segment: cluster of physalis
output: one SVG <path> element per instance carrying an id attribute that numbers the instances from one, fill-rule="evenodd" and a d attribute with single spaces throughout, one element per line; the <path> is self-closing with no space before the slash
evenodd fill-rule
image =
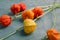
<path id="1" fill-rule="evenodd" d="M 13 4 L 10 9 L 11 11 L 14 15 L 18 13 L 19 12 L 21 12 L 25 10 L 26 9 L 26 5 L 25 4 L 21 2 L 22 3 L 17 4 Z M 3 27 L 7 27 L 12 21 L 12 20 L 11 16 L 7 15 L 8 14 L 3 14 L 0 18 L 0 23 L 2 26 Z"/>
<path id="2" fill-rule="evenodd" d="M 25 5 L 26 4 L 21 2 L 22 3 L 14 4 L 11 6 L 11 8 L 10 8 L 11 12 L 15 15 L 18 14 L 19 12 L 22 12 L 21 16 L 22 16 L 22 19 L 23 19 L 23 25 L 25 26 L 23 28 L 24 28 L 24 32 L 25 32 L 25 34 L 29 34 L 32 33 L 36 29 L 36 26 L 37 25 L 35 21 L 37 20 L 39 17 L 41 17 L 42 15 L 44 15 L 44 11 L 42 7 L 35 7 L 33 9 L 30 9 L 30 10 L 25 10 L 26 9 L 26 5 Z M 47 36 L 48 36 L 49 40 L 60 40 L 60 35 L 57 30 L 54 29 L 49 29 L 47 30 Z M 2 27 L 7 27 L 12 22 L 12 18 L 9 15 L 6 14 L 4 14 L 0 17 L 0 23 L 2 25 Z M 48 9 L 46 9 L 48 11 L 48 10 L 51 10 L 51 7 L 48 8 L 48 6 L 44 8 L 48 8 Z M 6 38 L 9 36 L 5 37 L 5 38 L 1 38 L 2 40 Z M 55 8 L 55 7 L 54 7 Z M 16 16 L 15 16 L 16 17 Z M 19 16 L 20 17 L 20 16 Z M 12 34 L 11 34 L 12 35 Z M 10 35 L 9 35 L 10 36 Z"/>

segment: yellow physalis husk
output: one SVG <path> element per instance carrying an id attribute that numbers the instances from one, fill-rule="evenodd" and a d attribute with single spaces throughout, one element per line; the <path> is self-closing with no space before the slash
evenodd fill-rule
<path id="1" fill-rule="evenodd" d="M 36 22 L 35 24 L 34 20 L 30 19 L 25 19 L 24 22 L 24 32 L 27 34 L 29 34 L 33 32 L 36 28 Z"/>

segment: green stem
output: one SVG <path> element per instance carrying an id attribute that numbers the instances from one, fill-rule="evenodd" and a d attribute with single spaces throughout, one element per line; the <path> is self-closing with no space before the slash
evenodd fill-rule
<path id="1" fill-rule="evenodd" d="M 17 15 L 17 14 L 14 16 L 12 16 L 12 20 L 15 20 L 17 18 L 21 18 L 22 11 L 21 14 L 19 13 L 21 15 Z M 50 8 L 45 8 L 47 9 L 42 9 L 45 11 L 49 9 Z"/>
<path id="2" fill-rule="evenodd" d="M 18 13 L 14 16 L 12 16 L 12 20 L 15 20 L 16 18 L 20 18 L 22 13 L 21 11 L 20 13 Z M 44 11 L 44 12 L 50 9 L 49 7 L 53 6 L 51 5 L 47 5 L 49 6 L 39 6 L 37 7 L 42 7 Z M 32 9 L 33 9 L 33 8 L 32 7 Z M 30 10 L 31 10 L 31 9 L 30 8 Z"/>
<path id="3" fill-rule="evenodd" d="M 8 34 L 4 37 L 0 39 L 0 40 L 4 40 L 9 37 L 16 33 L 18 31 L 15 31 L 13 32 L 8 35 Z"/>
<path id="4" fill-rule="evenodd" d="M 50 5 L 46 6 L 37 6 L 43 8 L 44 12 L 50 9 L 49 7 L 52 7 L 54 5 Z M 12 16 L 12 20 L 15 20 L 16 18 L 20 18 L 22 13 L 23 12 L 20 12 L 18 13 L 14 16 Z M 56 6 L 60 8 L 60 4 L 55 4 L 55 8 Z M 30 10 L 33 9 L 32 7 Z"/>
<path id="5" fill-rule="evenodd" d="M 54 25 L 50 28 L 54 28 L 56 24 L 56 17 L 54 12 Z M 55 8 L 54 5 L 55 6 L 57 0 L 54 0 L 53 6 L 50 8 L 53 10 Z M 43 39 L 43 40 L 47 39 L 45 40 L 49 40 L 50 39 L 46 38 L 48 36 L 45 35 Z M 59 5 L 57 6 L 55 7 L 58 7 L 60 7 Z"/>
<path id="6" fill-rule="evenodd" d="M 35 21 L 46 14 L 56 8 L 59 7 L 55 5 L 54 7 L 54 5 L 48 9 L 47 12 L 43 13 L 44 14 L 38 17 L 33 21 Z M 53 9 L 52 8 L 53 6 Z"/>
<path id="7" fill-rule="evenodd" d="M 54 23 L 53 21 L 54 25 L 52 26 L 50 27 L 53 28 L 56 26 L 56 17 L 55 12 L 53 12 L 54 14 Z M 53 6 L 52 9 L 53 9 L 55 5 L 57 0 L 54 0 Z"/>
<path id="8" fill-rule="evenodd" d="M 13 20 L 17 18 L 20 18 L 22 13 L 23 12 L 18 13 L 21 15 L 16 15 L 12 17 L 12 21 Z M 44 12 L 50 10 L 48 9 L 53 10 L 51 9 L 53 5 L 51 5 L 49 9 L 49 6 L 45 6 L 48 7 L 44 9 L 43 8 Z M 56 4 L 55 3 L 54 8 L 57 7 L 58 8 L 59 7 L 60 9 L 60 4 Z M 45 15 L 44 13 L 43 15 Z M 33 9 L 33 8 L 32 7 L 32 9 Z"/>

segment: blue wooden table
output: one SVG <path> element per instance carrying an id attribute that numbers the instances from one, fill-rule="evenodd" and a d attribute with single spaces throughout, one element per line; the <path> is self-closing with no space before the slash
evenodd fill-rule
<path id="1" fill-rule="evenodd" d="M 6 39 L 4 40 L 41 40 L 42 37 L 46 34 L 46 30 L 52 26 L 53 24 L 54 19 L 53 12 L 57 13 L 56 14 L 56 24 L 55 28 L 60 31 L 60 9 L 56 9 L 54 10 L 43 16 L 43 17 L 36 21 L 37 25 L 37 27 L 35 31 L 31 34 L 29 35 L 25 35 L 22 29 L 21 31 L 20 31 Z M 22 2 L 26 3 L 27 9 L 29 9 L 36 6 L 40 6 L 51 5 L 52 4 L 54 0 L 0 0 L 0 16 L 3 14 L 7 14 L 11 16 L 12 16 L 9 8 L 10 8 L 10 7 L 13 3 L 17 3 Z M 1 29 L 0 30 L 0 38 L 4 37 L 5 36 L 14 31 L 16 31 L 14 30 L 18 27 L 21 27 L 23 25 L 22 20 L 20 17 L 19 19 L 17 19 L 13 21 L 12 22 L 8 27 Z M 58 5 L 60 2 L 60 0 L 57 0 Z"/>

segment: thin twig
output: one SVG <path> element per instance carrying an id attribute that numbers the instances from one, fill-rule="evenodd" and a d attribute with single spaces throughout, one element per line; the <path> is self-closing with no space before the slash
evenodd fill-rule
<path id="1" fill-rule="evenodd" d="M 55 12 L 53 12 L 54 14 L 54 19 L 53 24 L 54 22 L 53 26 L 50 27 L 53 28 L 56 26 L 56 17 Z M 53 9 L 55 5 L 57 0 L 54 0 L 52 9 Z"/>
<path id="2" fill-rule="evenodd" d="M 46 6 L 37 6 L 40 7 L 44 10 L 44 12 L 50 9 L 49 7 L 52 7 L 54 5 L 50 5 Z M 13 22 L 16 18 L 20 18 L 22 13 L 23 12 L 21 12 L 17 13 L 14 17 L 13 15 L 12 17 Z M 30 9 L 28 10 L 30 10 L 34 9 L 32 8 Z"/>
<path id="3" fill-rule="evenodd" d="M 53 28 L 54 28 L 56 24 L 56 16 L 54 12 L 54 25 L 50 27 Z M 53 10 L 57 0 L 54 0 L 53 5 L 51 9 Z M 46 36 L 42 39 L 45 40 L 45 39 L 48 40 L 46 37 L 48 36 L 44 35 Z"/>

